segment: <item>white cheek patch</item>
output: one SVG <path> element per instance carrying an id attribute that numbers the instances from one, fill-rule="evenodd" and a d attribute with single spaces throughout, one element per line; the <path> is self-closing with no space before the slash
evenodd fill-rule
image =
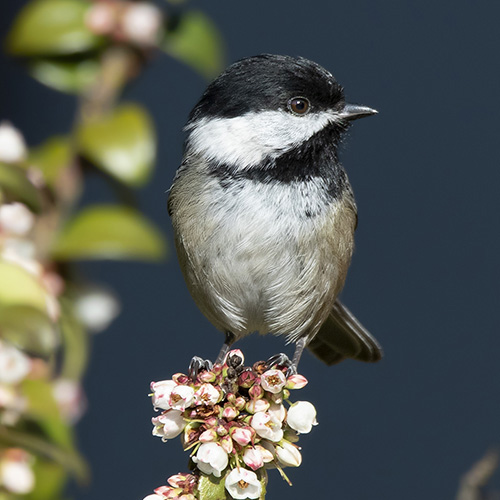
<path id="1" fill-rule="evenodd" d="M 267 157 L 276 157 L 310 138 L 331 123 L 340 119 L 338 115 L 332 112 L 323 111 L 302 116 L 295 116 L 288 112 L 279 109 L 278 111 L 251 112 L 239 117 L 229 118 L 202 118 L 191 124 L 186 128 L 190 133 L 188 141 L 191 151 L 201 155 L 210 160 L 235 165 L 242 169 L 248 168 L 258 164 Z"/>

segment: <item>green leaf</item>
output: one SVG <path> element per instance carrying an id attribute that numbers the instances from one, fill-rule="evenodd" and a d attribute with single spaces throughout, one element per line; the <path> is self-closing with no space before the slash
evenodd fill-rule
<path id="1" fill-rule="evenodd" d="M 0 260 L 0 303 L 3 307 L 19 305 L 30 306 L 42 312 L 46 312 L 46 292 L 33 275 L 18 265 L 8 262 L 4 260 Z"/>
<path id="2" fill-rule="evenodd" d="M 96 80 L 99 70 L 99 62 L 94 59 L 88 58 L 81 61 L 66 61 L 58 59 L 37 59 L 32 61 L 30 65 L 30 72 L 33 77 L 45 85 L 59 91 L 78 94 L 87 90 Z"/>
<path id="3" fill-rule="evenodd" d="M 127 104 L 118 107 L 110 113 L 106 115 L 87 120 L 80 128 L 78 132 L 78 137 L 81 153 L 100 168 L 120 181 L 131 186 L 139 186 L 144 184 L 149 178 L 152 171 L 156 150 L 156 141 L 153 124 L 145 110 L 137 105 Z"/>
<path id="4" fill-rule="evenodd" d="M 61 55 L 78 53 L 92 49 L 98 46 L 103 42 L 103 38 L 92 33 L 85 24 L 85 17 L 90 5 L 89 1 L 81 0 L 32 0 L 21 11 L 16 19 L 7 39 L 7 48 L 13 55 L 26 56 Z"/>
<path id="5" fill-rule="evenodd" d="M 168 30 L 161 45 L 164 51 L 171 56 L 176 58 L 191 66 L 197 71 L 201 73 L 205 78 L 210 79 L 218 75 L 224 66 L 224 48 L 221 35 L 215 25 L 205 14 L 200 11 L 193 10 L 183 14 L 178 23 L 173 29 Z"/>
<path id="6" fill-rule="evenodd" d="M 159 260 L 163 258 L 166 252 L 165 242 L 160 231 L 138 212 L 127 207 L 103 205 L 88 208 L 79 213 L 67 226 L 59 237 L 53 250 L 53 256 L 57 259 L 65 260 L 86 259 L 124 259 Z"/>
<path id="7" fill-rule="evenodd" d="M 201 474 L 198 482 L 199 500 L 221 500 L 232 499 L 227 493 L 225 489 L 225 477 L 217 478 L 213 475 L 209 475 Z"/>
<path id="8" fill-rule="evenodd" d="M 8 201 L 20 201 L 26 204 L 33 212 L 39 212 L 41 208 L 41 201 L 39 192 L 26 176 L 26 171 L 18 166 L 0 163 L 0 191 L 2 191 L 6 194 Z"/>
<path id="9" fill-rule="evenodd" d="M 57 463 L 62 466 L 81 481 L 84 482 L 88 480 L 89 474 L 88 466 L 81 456 L 73 450 L 67 450 L 62 447 L 52 443 L 43 437 L 40 437 L 31 432 L 20 431 L 11 427 L 0 426 L 0 445 L 18 447 L 24 448 L 28 452 L 44 457 Z"/>
<path id="10" fill-rule="evenodd" d="M 62 306 L 60 322 L 63 340 L 64 355 L 62 360 L 61 373 L 61 377 L 76 380 L 81 379 L 87 365 L 89 353 L 89 340 L 88 336 L 80 322 L 78 321 L 73 313 L 71 301 L 67 298 L 62 298 L 60 301 Z"/>
<path id="11" fill-rule="evenodd" d="M 22 497 L 25 500 L 56 500 L 63 497 L 62 495 L 67 479 L 67 473 L 64 468 L 56 463 L 46 461 L 38 458 L 33 465 L 33 469 L 35 476 L 35 480 L 36 488 L 30 493 Z"/>
<path id="12" fill-rule="evenodd" d="M 14 344 L 21 349 L 30 353 L 41 356 L 47 356 L 52 354 L 58 345 L 59 339 L 55 326 L 46 314 L 35 308 L 28 306 L 22 306 L 16 305 L 7 307 L 0 305 L 0 336 Z"/>
<path id="13" fill-rule="evenodd" d="M 60 136 L 51 138 L 41 145 L 31 150 L 29 157 L 29 164 L 43 172 L 44 178 L 48 185 L 53 186 L 59 178 L 63 170 L 71 164 L 71 148 L 69 139 L 65 137 Z"/>

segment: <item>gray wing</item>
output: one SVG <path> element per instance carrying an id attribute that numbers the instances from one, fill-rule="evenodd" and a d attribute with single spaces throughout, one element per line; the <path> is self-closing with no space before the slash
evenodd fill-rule
<path id="1" fill-rule="evenodd" d="M 378 361 L 382 358 L 383 352 L 381 347 L 375 338 L 367 331 L 347 308 L 337 299 L 330 314 L 318 333 L 309 343 L 308 347 L 317 357 L 328 365 L 335 364 L 347 358 L 352 358 L 360 361 L 369 362 L 374 362 Z"/>

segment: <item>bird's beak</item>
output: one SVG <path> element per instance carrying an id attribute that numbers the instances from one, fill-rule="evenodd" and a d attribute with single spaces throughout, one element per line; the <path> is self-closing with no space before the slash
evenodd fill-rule
<path id="1" fill-rule="evenodd" d="M 340 117 L 346 120 L 350 121 L 371 115 L 378 114 L 378 111 L 368 107 L 359 105 L 351 104 L 345 104 L 344 108 L 339 114 Z"/>

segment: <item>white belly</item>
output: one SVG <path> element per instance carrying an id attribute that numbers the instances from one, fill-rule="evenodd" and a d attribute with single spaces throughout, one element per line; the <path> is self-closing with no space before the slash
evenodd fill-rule
<path id="1" fill-rule="evenodd" d="M 315 334 L 328 314 L 338 293 L 342 287 L 352 251 L 353 216 L 347 217 L 341 200 L 326 205 L 321 185 L 290 184 L 277 188 L 276 184 L 257 183 L 246 180 L 229 189 L 222 187 L 217 179 L 205 178 L 197 199 L 185 199 L 181 192 L 173 193 L 175 200 L 172 214 L 179 258 L 190 291 L 201 310 L 220 330 L 233 332 L 238 338 L 252 332 L 283 334 L 293 341 L 301 334 Z M 183 190 L 182 182 L 176 181 L 175 189 Z M 184 181 L 197 182 L 195 177 Z M 342 219 L 349 222 L 342 225 Z"/>

